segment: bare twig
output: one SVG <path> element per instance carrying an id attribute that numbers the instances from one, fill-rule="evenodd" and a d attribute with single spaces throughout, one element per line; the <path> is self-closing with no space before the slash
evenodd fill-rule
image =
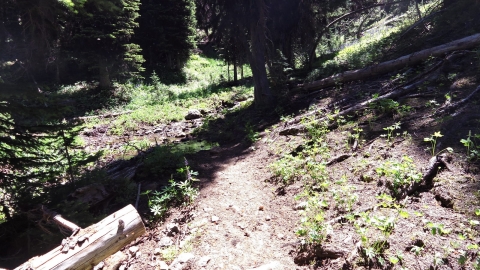
<path id="1" fill-rule="evenodd" d="M 352 156 L 351 154 L 344 154 L 337 156 L 333 158 L 325 164 L 328 166 L 332 165 L 336 163 L 341 162 Z"/>
<path id="2" fill-rule="evenodd" d="M 438 116 L 444 113 L 452 111 L 462 106 L 468 102 L 479 90 L 480 92 L 480 84 L 476 89 L 465 98 L 457 102 L 453 103 L 446 107 L 442 109 L 435 112 L 434 116 Z"/>
<path id="3" fill-rule="evenodd" d="M 44 219 L 48 221 L 48 220 L 52 219 L 54 223 L 63 228 L 67 229 L 72 232 L 72 236 L 76 234 L 81 228 L 75 224 L 65 219 L 59 214 L 49 209 L 42 205 L 41 204 L 40 209 L 44 215 Z"/>

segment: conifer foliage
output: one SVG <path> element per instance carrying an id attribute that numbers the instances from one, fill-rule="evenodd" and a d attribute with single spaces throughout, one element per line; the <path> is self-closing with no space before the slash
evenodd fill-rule
<path id="1" fill-rule="evenodd" d="M 156 71 L 158 74 L 161 71 L 177 71 L 182 68 L 188 59 L 192 49 L 195 47 L 196 22 L 195 13 L 195 4 L 194 0 L 142 0 L 139 19 L 140 27 L 136 33 L 136 40 L 143 50 L 146 61 L 146 68 L 150 71 Z"/>
<path id="2" fill-rule="evenodd" d="M 131 42 L 134 31 L 138 26 L 139 8 L 140 4 L 139 0 L 87 0 L 89 1 L 79 3 L 73 7 L 70 22 L 70 37 L 64 40 L 65 46 L 68 50 L 70 57 L 74 58 L 83 59 L 81 65 L 95 71 L 100 83 L 100 87 L 108 89 L 111 85 L 111 79 L 114 78 L 120 79 L 138 75 L 143 69 L 141 65 L 144 62 L 139 45 Z"/>
<path id="3" fill-rule="evenodd" d="M 42 101 L 35 99 L 18 101 L 11 99 L 0 103 L 0 214 L 8 220 L 16 214 L 23 213 L 35 207 L 35 205 L 48 203 L 49 199 L 48 193 L 50 189 L 65 183 L 74 183 L 78 172 L 77 168 L 85 165 L 98 159 L 98 154 L 88 154 L 83 151 L 75 151 L 75 138 L 80 130 L 75 122 L 55 121 L 50 112 L 45 108 L 39 108 Z"/>

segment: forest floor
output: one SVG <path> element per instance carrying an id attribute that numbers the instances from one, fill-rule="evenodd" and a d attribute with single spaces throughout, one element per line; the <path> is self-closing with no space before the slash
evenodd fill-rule
<path id="1" fill-rule="evenodd" d="M 479 61 L 464 51 L 453 63 L 443 59 L 432 59 L 421 65 L 369 80 L 350 83 L 312 93 L 299 92 L 286 103 L 286 107 L 270 112 L 254 110 L 251 99 L 223 101 L 198 118 L 154 125 L 144 124 L 122 134 L 111 132 L 119 124 L 107 117 L 90 125 L 81 134 L 86 152 L 105 150 L 105 156 L 100 165 L 108 171 L 115 162 L 134 174 L 125 193 L 124 203 L 134 203 L 139 184 L 142 192 L 162 189 L 168 182 L 167 170 L 152 171 L 172 162 L 166 154 L 148 169 L 144 165 L 150 154 L 166 145 L 179 146 L 205 143 L 209 147 L 184 152 L 190 169 L 197 172 L 199 194 L 191 204 L 172 208 L 162 220 L 153 221 L 148 195 L 141 195 L 138 210 L 148 228 L 146 234 L 105 260 L 103 269 L 410 269 L 479 269 L 480 230 L 480 128 Z M 403 87 L 411 91 L 397 98 L 380 100 L 342 117 L 334 117 L 335 113 Z M 115 185 L 104 184 L 106 188 L 115 189 Z M 306 128 L 295 130 L 299 123 Z"/>
<path id="2" fill-rule="evenodd" d="M 255 124 L 256 142 L 251 143 L 242 136 L 231 135 L 228 141 L 208 150 L 203 150 L 188 156 L 189 167 L 199 172 L 199 195 L 191 205 L 172 209 L 164 222 L 150 224 L 146 234 L 117 254 L 107 266 L 121 262 L 128 269 L 174 269 L 471 269 L 478 267 L 480 196 L 478 157 L 470 152 L 471 158 L 466 157 L 467 150 L 460 141 L 469 139 L 477 145 L 475 135 L 480 133 L 478 96 L 471 97 L 467 105 L 439 115 L 442 109 L 469 96 L 479 85 L 473 66 L 465 58 L 463 64 L 434 74 L 420 87 L 400 99 L 401 103 L 389 108 L 389 103 L 376 103 L 355 116 L 337 120 L 337 126 L 312 139 L 312 130 L 305 134 L 282 136 L 281 132 L 295 119 L 313 120 L 306 109 L 284 120 L 266 120 L 252 109 L 248 109 L 231 120 L 244 130 L 245 117 Z M 320 111 L 346 108 L 392 87 L 389 77 L 346 85 L 341 90 L 333 88 L 327 89 L 316 96 L 302 94 L 296 102 Z M 400 196 L 401 188 L 396 188 L 396 182 L 413 176 L 425 178 L 429 171 L 434 173 L 433 183 L 421 185 L 406 196 Z M 197 137 L 186 136 L 192 140 L 199 140 L 218 135 L 230 127 L 224 125 L 228 120 L 228 114 L 209 124 L 209 133 Z M 440 156 L 446 162 L 432 170 L 431 161 Z M 329 112 L 317 113 L 317 119 Z M 313 130 L 321 130 L 323 126 L 317 125 Z M 308 232 L 299 236 L 301 229 Z"/>

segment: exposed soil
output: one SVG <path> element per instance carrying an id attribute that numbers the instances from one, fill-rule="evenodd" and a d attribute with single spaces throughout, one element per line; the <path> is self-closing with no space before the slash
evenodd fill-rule
<path id="1" fill-rule="evenodd" d="M 303 267 L 296 266 L 290 253 L 294 250 L 298 241 L 294 232 L 299 216 L 294 209 L 294 202 L 290 197 L 276 195 L 275 186 L 265 181 L 271 177 L 267 168 L 270 159 L 267 145 L 254 149 L 241 143 L 230 147 L 217 148 L 213 151 L 203 151 L 190 163 L 192 167 L 199 169 L 201 193 L 193 206 L 189 207 L 188 212 L 173 213 L 165 224 L 169 224 L 180 221 L 181 232 L 176 243 L 180 245 L 181 241 L 187 238 L 194 245 L 186 250 L 196 255 L 197 259 L 208 257 L 209 261 L 203 269 L 249 269 L 273 262 L 276 269 L 302 269 Z M 144 242 L 139 248 L 146 257 L 134 263 L 134 269 L 156 269 L 150 264 L 155 262 L 150 254 L 158 245 L 158 239 L 152 239 Z M 166 227 L 162 226 L 149 231 L 157 238 L 161 238 Z M 197 265 L 191 269 L 201 268 Z"/>
<path id="2" fill-rule="evenodd" d="M 173 209 L 162 223 L 148 224 L 147 233 L 104 262 L 107 269 L 149 269 L 164 269 L 161 265 L 169 264 L 172 269 L 472 269 L 477 257 L 480 243 L 478 219 L 474 211 L 480 208 L 480 183 L 478 160 L 467 160 L 465 147 L 459 142 L 470 134 L 480 134 L 479 110 L 480 94 L 475 96 L 465 105 L 439 115 L 440 110 L 468 96 L 480 83 L 476 76 L 476 67 L 465 57 L 460 64 L 435 74 L 423 85 L 399 100 L 401 105 L 408 105 L 411 109 L 404 113 L 373 108 L 357 112 L 335 127 L 323 139 L 328 150 L 315 157 L 315 162 L 326 164 L 328 187 L 312 186 L 308 175 L 297 175 L 293 181 L 284 182 L 274 176 L 268 166 L 286 154 L 298 155 L 306 146 L 305 134 L 283 136 L 278 134 L 289 124 L 289 119 L 277 123 L 250 108 L 234 116 L 223 115 L 209 123 L 209 135 L 201 134 L 201 140 L 228 134 L 229 138 L 211 150 L 203 150 L 187 157 L 190 167 L 199 173 L 199 195 L 192 205 Z M 317 110 L 316 119 L 367 100 L 376 93 L 382 94 L 394 89 L 391 74 L 377 80 L 344 85 L 342 89 L 334 88 L 326 89 L 315 95 L 299 95 L 291 104 L 298 119 L 309 112 L 296 109 L 309 106 Z M 420 174 L 425 175 L 432 156 L 428 143 L 423 140 L 436 132 L 441 132 L 436 145 L 437 152 L 451 146 L 454 151 L 445 156 L 446 166 L 437 168 L 432 186 L 423 185 L 408 196 L 390 202 L 380 199 L 380 194 L 396 195 L 391 189 L 389 180 L 375 170 L 390 161 L 401 161 L 407 156 Z M 152 127 L 144 126 L 123 136 L 108 136 L 108 126 L 99 126 L 82 133 L 91 151 L 102 148 L 118 149 L 133 140 L 147 139 L 156 143 L 196 140 L 190 132 L 203 123 L 198 119 Z M 306 244 L 296 234 L 305 213 L 306 194 L 315 194 L 317 201 L 324 201 L 322 222 L 331 226 L 331 230 L 323 241 L 315 246 Z M 261 139 L 252 144 L 245 140 L 245 123 L 253 123 Z M 150 189 L 158 179 L 134 179 L 142 182 L 143 190 Z M 401 122 L 387 141 L 385 128 L 392 126 L 397 122 Z M 145 197 L 141 197 L 139 211 L 142 215 L 148 213 Z M 387 229 L 377 222 L 390 218 L 392 222 Z M 378 253 L 371 257 L 365 252 L 376 245 Z M 347 208 L 348 198 L 354 198 Z M 359 234 L 364 230 L 364 240 Z M 358 131 L 358 138 L 351 137 Z M 399 262 L 392 263 L 394 256 Z"/>
<path id="3" fill-rule="evenodd" d="M 189 158 L 190 166 L 200 173 L 200 195 L 190 207 L 173 211 L 163 225 L 150 229 L 148 235 L 131 245 L 140 247 L 140 258 L 130 260 L 129 266 L 135 269 L 157 269 L 159 260 L 168 260 L 162 254 L 153 254 L 168 234 L 178 248 L 176 252 L 193 254 L 194 258 L 182 265 L 175 261 L 171 265 L 173 269 L 263 269 L 399 269 L 471 269 L 476 259 L 479 240 L 474 210 L 480 207 L 479 192 L 480 188 L 477 163 L 467 161 L 464 147 L 458 142 L 472 130 L 472 134 L 480 132 L 478 117 L 478 96 L 472 99 L 468 106 L 449 114 L 436 117 L 435 112 L 448 104 L 444 94 L 453 94 L 452 102 L 460 100 L 473 91 L 478 83 L 472 73 L 466 72 L 447 86 L 413 92 L 419 94 L 402 101 L 414 109 L 406 115 L 379 113 L 375 115 L 363 115 L 331 131 L 326 138 L 329 148 L 329 159 L 341 156 L 338 160 L 330 162 L 327 168 L 330 185 L 327 192 L 319 193 L 328 204 L 325 208 L 325 222 L 331 225 L 333 230 L 320 247 L 302 245 L 295 233 L 304 214 L 301 206 L 305 180 L 300 175 L 297 182 L 287 184 L 275 181 L 268 166 L 284 154 L 297 152 L 304 143 L 302 136 L 279 136 L 283 124 L 272 127 L 270 134 L 262 131 L 262 140 L 252 145 L 243 142 L 203 151 Z M 425 138 L 438 131 L 443 134 L 436 146 L 437 151 L 452 146 L 455 151 L 448 156 L 448 168 L 440 168 L 436 173 L 433 186 L 422 186 L 411 195 L 389 204 L 383 204 L 378 195 L 385 193 L 393 196 L 386 178 L 376 173 L 376 169 L 389 160 L 401 161 L 407 155 L 420 173 L 424 174 L 431 158 Z M 348 106 L 367 98 L 371 89 L 385 90 L 386 79 L 362 84 L 351 84 L 340 92 L 334 89 L 326 90 L 318 97 L 303 103 L 315 104 L 319 108 Z M 362 223 L 362 213 L 372 218 L 392 218 L 393 226 L 386 237 L 377 227 Z M 381 254 L 368 258 L 364 251 L 368 248 L 358 233 L 358 228 L 366 228 L 369 245 L 382 245 Z M 334 197 L 334 193 L 347 197 L 353 194 L 357 196 L 349 211 Z M 402 122 L 400 129 L 396 130 L 390 141 L 386 141 L 384 128 L 392 125 L 396 122 Z M 350 138 L 356 126 L 363 129 L 357 142 Z M 400 259 L 396 264 L 389 261 L 393 256 Z M 436 100 L 437 105 L 429 106 L 429 100 Z M 462 255 L 465 261 L 463 266 L 458 262 Z M 172 224 L 179 228 L 172 234 Z"/>

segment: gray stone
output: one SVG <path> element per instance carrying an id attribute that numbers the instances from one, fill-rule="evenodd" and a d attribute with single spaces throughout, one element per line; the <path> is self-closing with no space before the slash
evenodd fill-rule
<path id="1" fill-rule="evenodd" d="M 158 243 L 160 247 L 168 247 L 172 245 L 173 245 L 173 241 L 172 240 L 170 237 L 162 237 Z"/>
<path id="2" fill-rule="evenodd" d="M 131 255 L 135 255 L 138 251 L 140 249 L 136 246 L 133 246 L 129 248 L 129 251 Z"/>
<path id="3" fill-rule="evenodd" d="M 105 264 L 102 260 L 100 263 L 95 266 L 94 266 L 93 270 L 99 270 L 104 268 Z"/>
<path id="4" fill-rule="evenodd" d="M 180 270 L 187 269 L 192 266 L 191 265 L 195 257 L 195 255 L 191 253 L 182 253 L 174 260 L 170 266 L 170 269 L 175 270 Z"/>
<path id="5" fill-rule="evenodd" d="M 302 202 L 298 204 L 294 207 L 294 210 L 305 210 L 307 206 L 308 203 L 306 202 Z"/>
<path id="6" fill-rule="evenodd" d="M 105 264 L 105 268 L 104 266 L 103 270 L 115 270 L 119 269 L 122 264 L 122 262 L 127 260 L 128 258 L 128 256 L 122 252 L 120 251 L 117 252 L 106 259 L 104 260 Z"/>
<path id="7" fill-rule="evenodd" d="M 163 261 L 159 261 L 158 265 L 159 265 L 160 270 L 169 270 L 169 267 L 167 263 Z"/>
<path id="8" fill-rule="evenodd" d="M 191 120 L 196 119 L 204 117 L 203 116 L 199 110 L 193 109 L 191 111 L 190 109 L 185 117 L 186 120 Z"/>
<path id="9" fill-rule="evenodd" d="M 200 267 L 206 267 L 211 259 L 209 256 L 204 256 L 202 257 L 198 260 L 197 265 Z"/>

